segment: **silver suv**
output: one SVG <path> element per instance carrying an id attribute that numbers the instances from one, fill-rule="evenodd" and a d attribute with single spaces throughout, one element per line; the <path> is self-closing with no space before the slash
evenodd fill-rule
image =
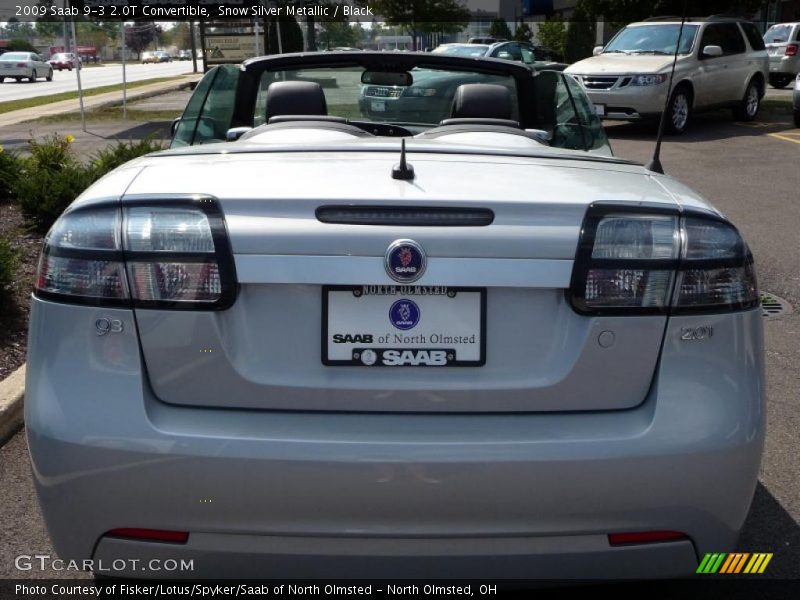
<path id="1" fill-rule="evenodd" d="M 681 37 L 673 89 L 668 106 L 667 131 L 680 134 L 686 129 L 693 111 L 727 107 L 731 107 L 737 120 L 753 120 L 757 115 L 768 77 L 769 63 L 763 39 L 758 29 L 753 23 L 733 19 L 709 18 L 687 22 Z M 604 48 L 595 48 L 595 56 L 571 65 L 566 71 L 576 77 L 584 86 L 599 116 L 609 119 L 633 120 L 658 117 L 664 109 L 670 73 L 681 23 L 673 19 L 653 19 L 625 26 Z"/>
<path id="2" fill-rule="evenodd" d="M 769 56 L 769 84 L 776 88 L 783 88 L 790 84 L 800 71 L 800 22 L 776 24 L 768 29 L 764 36 L 764 40 Z"/>

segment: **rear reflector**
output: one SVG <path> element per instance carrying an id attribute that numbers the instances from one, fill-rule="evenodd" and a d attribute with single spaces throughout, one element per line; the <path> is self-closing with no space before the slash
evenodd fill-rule
<path id="1" fill-rule="evenodd" d="M 136 528 L 118 528 L 107 532 L 105 536 L 125 538 L 148 541 L 153 541 L 177 543 L 187 543 L 189 532 Z"/>
<path id="2" fill-rule="evenodd" d="M 610 545 L 614 546 L 632 544 L 642 544 L 664 542 L 689 539 L 685 533 L 674 531 L 651 531 L 649 532 L 642 532 L 620 533 L 609 534 L 608 537 Z"/>
<path id="3" fill-rule="evenodd" d="M 492 210 L 479 208 L 423 207 L 409 208 L 374 206 L 321 206 L 316 211 L 316 217 L 320 222 L 334 224 L 398 226 L 440 226 L 444 227 L 487 226 L 493 222 L 494 214 Z"/>

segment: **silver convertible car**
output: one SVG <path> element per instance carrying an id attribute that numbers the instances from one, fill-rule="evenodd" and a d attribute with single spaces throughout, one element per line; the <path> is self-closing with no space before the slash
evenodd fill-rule
<path id="1" fill-rule="evenodd" d="M 573 78 L 504 61 L 410 53 L 341 52 L 259 58 L 206 73 L 176 126 L 173 148 L 127 163 L 86 190 L 56 222 L 45 241 L 32 303 L 25 414 L 37 492 L 54 547 L 63 559 L 85 561 L 101 574 L 138 577 L 537 578 L 671 577 L 692 574 L 704 553 L 733 550 L 754 494 L 765 432 L 762 325 L 752 255 L 736 227 L 701 197 L 675 180 L 613 156 L 587 98 Z M 365 120 L 358 106 L 363 85 L 406 89 L 435 77 L 448 80 L 449 97 L 409 120 Z M 171 560 L 184 569 L 159 569 Z"/>

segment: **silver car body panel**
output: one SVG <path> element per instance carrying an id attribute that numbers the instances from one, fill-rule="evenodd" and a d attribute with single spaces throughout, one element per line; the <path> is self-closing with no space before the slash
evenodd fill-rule
<path id="1" fill-rule="evenodd" d="M 445 567 L 474 576 L 585 577 L 674 576 L 693 572 L 699 554 L 732 549 L 754 493 L 765 432 L 762 323 L 759 310 L 694 316 L 584 317 L 574 313 L 565 296 L 583 215 L 590 203 L 606 199 L 637 206 L 714 209 L 683 185 L 628 163 L 532 146 L 528 156 L 495 155 L 487 148 L 448 152 L 448 144 L 412 140 L 407 153 L 417 175 L 413 185 L 389 177 L 398 152 L 369 152 L 369 142 L 340 153 L 324 146 L 282 152 L 266 144 L 214 146 L 139 159 L 101 179 L 81 196 L 76 207 L 168 194 L 213 194 L 225 213 L 241 287 L 235 304 L 223 312 L 193 312 L 75 306 L 33 298 L 26 389 L 26 427 L 42 512 L 61 558 L 196 558 L 194 577 L 252 575 L 275 577 L 289 573 L 350 575 L 354 564 L 368 564 L 381 576 L 431 576 Z M 381 259 L 389 243 L 404 236 L 415 238 L 430 255 L 422 283 L 487 287 L 487 365 L 449 372 L 411 367 L 402 370 L 323 367 L 319 357 L 322 283 L 387 283 Z M 397 204 L 482 207 L 495 211 L 495 222 L 481 228 L 389 228 L 332 226 L 324 230 L 313 214 L 319 204 Z M 191 532 L 187 545 L 134 542 L 105 537 L 110 530 L 126 526 Z M 609 545 L 608 533 L 668 529 L 686 533 L 689 540 L 622 547 Z M 117 334 L 98 336 L 93 325 L 100 318 L 118 319 L 124 326 Z M 681 334 L 685 327 L 713 327 L 714 337 L 687 343 Z M 598 334 L 614 330 L 617 345 L 601 349 Z M 474 176 L 477 162 L 490 177 Z"/>

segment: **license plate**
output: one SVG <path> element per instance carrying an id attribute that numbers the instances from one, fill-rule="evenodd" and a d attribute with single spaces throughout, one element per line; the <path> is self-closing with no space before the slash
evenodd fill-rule
<path id="1" fill-rule="evenodd" d="M 605 116 L 606 112 L 606 108 L 605 105 L 601 104 L 595 104 L 594 106 L 595 112 L 597 116 Z"/>
<path id="2" fill-rule="evenodd" d="M 372 101 L 371 102 L 371 110 L 375 112 L 385 112 L 386 108 L 386 104 L 385 101 L 378 101 L 374 100 Z"/>
<path id="3" fill-rule="evenodd" d="M 369 285 L 365 286 L 323 286 L 322 329 L 322 363 L 329 366 L 399 367 L 434 367 L 481 366 L 485 363 L 486 291 L 482 288 L 459 288 L 439 286 L 388 285 Z"/>

